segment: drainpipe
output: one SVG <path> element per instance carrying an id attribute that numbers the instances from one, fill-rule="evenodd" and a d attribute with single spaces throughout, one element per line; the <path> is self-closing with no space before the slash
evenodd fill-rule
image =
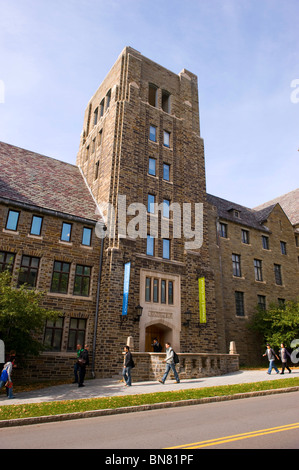
<path id="1" fill-rule="evenodd" d="M 93 344 L 92 361 L 92 377 L 95 378 L 95 354 L 96 344 L 97 328 L 99 312 L 100 290 L 101 279 L 102 273 L 103 251 L 104 251 L 104 241 L 105 237 L 103 236 L 101 240 L 100 262 L 99 267 L 99 271 L 97 287 L 96 309 L 95 315 L 94 330 Z M 103 228 L 103 232 L 107 230 L 107 227 L 104 224 Z"/>

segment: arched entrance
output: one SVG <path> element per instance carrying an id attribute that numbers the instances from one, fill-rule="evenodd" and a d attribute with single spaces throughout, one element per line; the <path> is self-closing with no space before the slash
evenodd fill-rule
<path id="1" fill-rule="evenodd" d="M 171 343 L 172 339 L 172 330 L 166 326 L 160 323 L 159 323 L 148 326 L 145 331 L 145 352 L 153 352 L 153 347 L 151 346 L 153 342 L 154 338 L 157 338 L 162 347 L 162 352 L 165 352 L 165 342 L 168 341 Z"/>

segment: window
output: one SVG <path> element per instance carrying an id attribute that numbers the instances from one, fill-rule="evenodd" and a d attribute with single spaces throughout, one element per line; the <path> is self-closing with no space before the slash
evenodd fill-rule
<path id="1" fill-rule="evenodd" d="M 98 120 L 98 107 L 97 107 L 94 112 L 94 126 L 97 124 Z"/>
<path id="2" fill-rule="evenodd" d="M 220 228 L 219 232 L 220 230 L 220 237 L 227 238 L 227 224 L 222 223 L 218 224 L 220 225 L 219 230 Z"/>
<path id="3" fill-rule="evenodd" d="M 168 304 L 173 304 L 173 281 L 168 281 Z"/>
<path id="4" fill-rule="evenodd" d="M 254 264 L 255 280 L 258 281 L 263 281 L 262 268 L 262 261 L 257 259 L 254 259 Z"/>
<path id="5" fill-rule="evenodd" d="M 154 238 L 152 236 L 148 235 L 147 236 L 147 243 L 146 254 L 152 256 L 154 256 Z"/>
<path id="6" fill-rule="evenodd" d="M 278 303 L 280 308 L 285 308 L 285 299 L 283 298 L 278 298 Z"/>
<path id="7" fill-rule="evenodd" d="M 44 346 L 45 346 L 47 350 L 58 351 L 62 350 L 61 349 L 62 342 L 63 324 L 64 320 L 61 316 L 54 321 L 48 319 L 46 322 L 45 332 L 44 337 Z"/>
<path id="8" fill-rule="evenodd" d="M 72 224 L 67 223 L 63 223 L 62 225 L 61 240 L 62 241 L 70 242 L 71 240 L 71 236 Z"/>
<path id="9" fill-rule="evenodd" d="M 158 279 L 154 279 L 153 282 L 153 302 L 157 303 L 158 301 L 159 303 L 159 281 Z"/>
<path id="10" fill-rule="evenodd" d="M 91 267 L 86 266 L 82 265 L 77 265 L 76 268 L 74 286 L 74 292 L 73 290 L 74 295 L 87 296 L 89 296 L 90 283 L 91 277 Z"/>
<path id="11" fill-rule="evenodd" d="M 155 199 L 155 195 L 149 194 L 148 195 L 148 209 L 147 207 L 148 213 L 150 213 L 154 214 L 155 212 L 155 205 L 154 207 Z"/>
<path id="12" fill-rule="evenodd" d="M 156 159 L 152 158 L 149 158 L 149 166 L 148 173 L 153 176 L 156 176 Z"/>
<path id="13" fill-rule="evenodd" d="M 145 291 L 145 301 L 150 302 L 151 300 L 151 278 L 147 277 L 146 276 Z"/>
<path id="14" fill-rule="evenodd" d="M 67 294 L 68 290 L 69 277 L 70 269 L 70 263 L 65 262 L 55 261 L 54 264 L 52 279 L 51 286 L 51 292 L 61 293 L 63 294 Z"/>
<path id="15" fill-rule="evenodd" d="M 247 244 L 249 244 L 249 232 L 248 230 L 244 230 L 242 229 L 241 233 L 242 239 L 242 243 Z"/>
<path id="16" fill-rule="evenodd" d="M 92 230 L 93 229 L 86 227 L 83 228 L 82 237 L 82 245 L 89 246 L 91 246 L 91 242 Z"/>
<path id="17" fill-rule="evenodd" d="M 20 212 L 12 210 L 9 210 L 7 220 L 5 229 L 6 228 L 7 230 L 16 231 L 17 229 Z"/>
<path id="18" fill-rule="evenodd" d="M 103 98 L 100 104 L 100 117 L 102 117 L 104 113 L 104 100 Z"/>
<path id="19" fill-rule="evenodd" d="M 239 316 L 243 316 L 245 315 L 244 308 L 244 294 L 243 292 L 235 291 L 235 299 L 236 315 Z"/>
<path id="20" fill-rule="evenodd" d="M 163 217 L 168 218 L 169 218 L 169 214 L 170 200 L 166 199 L 165 199 L 163 201 Z"/>
<path id="21" fill-rule="evenodd" d="M 30 234 L 33 235 L 40 236 L 41 234 L 41 230 L 42 226 L 43 218 L 39 216 L 33 216 L 32 219 Z"/>
<path id="22" fill-rule="evenodd" d="M 283 255 L 287 255 L 286 242 L 280 241 L 281 252 Z"/>
<path id="23" fill-rule="evenodd" d="M 158 90 L 156 86 L 152 84 L 149 84 L 149 88 L 148 101 L 150 105 L 156 107 L 157 105 L 157 90 Z"/>
<path id="24" fill-rule="evenodd" d="M 111 99 L 111 89 L 107 92 L 106 99 L 106 109 L 108 109 L 110 105 Z"/>
<path id="25" fill-rule="evenodd" d="M 162 303 L 166 304 L 166 280 L 161 280 L 161 303 Z"/>
<path id="26" fill-rule="evenodd" d="M 162 108 L 164 112 L 170 113 L 170 93 L 165 90 L 162 90 Z"/>
<path id="27" fill-rule="evenodd" d="M 152 125 L 150 126 L 150 130 L 149 137 L 150 141 L 156 142 L 156 127 Z"/>
<path id="28" fill-rule="evenodd" d="M 91 155 L 92 154 L 95 152 L 96 144 L 96 139 L 95 137 L 92 141 Z"/>
<path id="29" fill-rule="evenodd" d="M 11 273 L 12 273 L 14 263 L 15 255 L 15 254 L 10 252 L 0 251 L 0 272 L 7 270 Z"/>
<path id="30" fill-rule="evenodd" d="M 282 285 L 282 279 L 281 270 L 281 266 L 277 264 L 274 264 L 274 268 L 275 282 L 278 285 Z"/>
<path id="31" fill-rule="evenodd" d="M 259 295 L 257 296 L 258 298 L 258 307 L 263 310 L 266 310 L 266 297 L 263 295 Z"/>
<path id="32" fill-rule="evenodd" d="M 35 287 L 36 285 L 40 258 L 24 255 L 23 254 L 20 269 L 18 283 L 19 287 L 21 285 L 26 284 L 30 287 Z"/>
<path id="33" fill-rule="evenodd" d="M 99 159 L 95 164 L 95 178 L 94 178 L 95 180 L 98 179 L 99 175 Z"/>
<path id="34" fill-rule="evenodd" d="M 165 163 L 163 163 L 163 179 L 167 181 L 170 181 L 170 165 Z"/>
<path id="35" fill-rule="evenodd" d="M 103 134 L 103 130 L 102 129 L 99 131 L 98 140 L 98 147 L 101 145 L 102 141 Z"/>
<path id="36" fill-rule="evenodd" d="M 89 156 L 89 151 L 90 149 L 89 144 L 86 148 L 86 162 L 88 160 Z"/>
<path id="37" fill-rule="evenodd" d="M 76 348 L 77 344 L 81 344 L 83 347 L 85 343 L 86 327 L 87 320 L 85 319 L 75 318 L 71 318 L 70 321 L 69 333 L 67 349 L 69 351 L 76 351 Z"/>
<path id="38" fill-rule="evenodd" d="M 233 275 L 239 277 L 241 277 L 241 264 L 240 255 L 236 254 L 232 254 L 233 271 Z"/>
<path id="39" fill-rule="evenodd" d="M 263 249 L 268 250 L 269 250 L 269 237 L 265 236 L 262 236 L 262 245 Z"/>
<path id="40" fill-rule="evenodd" d="M 164 239 L 162 240 L 163 244 L 163 251 L 162 255 L 164 259 L 170 259 L 170 240 L 168 239 Z"/>
<path id="41" fill-rule="evenodd" d="M 163 134 L 163 145 L 167 147 L 170 147 L 170 133 L 168 131 L 164 131 Z"/>

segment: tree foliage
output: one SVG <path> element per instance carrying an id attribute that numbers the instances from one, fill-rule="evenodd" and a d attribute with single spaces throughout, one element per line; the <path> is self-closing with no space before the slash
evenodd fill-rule
<path id="1" fill-rule="evenodd" d="M 249 325 L 249 328 L 259 333 L 263 336 L 265 343 L 269 343 L 274 347 L 279 347 L 282 342 L 288 348 L 293 340 L 299 338 L 299 301 L 288 301 L 284 304 L 271 304 L 267 310 L 258 308 Z"/>
<path id="2" fill-rule="evenodd" d="M 25 357 L 29 355 L 37 355 L 43 348 L 43 344 L 37 339 L 39 334 L 43 331 L 46 319 L 55 319 L 58 315 L 58 311 L 50 310 L 41 307 L 41 303 L 44 296 L 43 292 L 27 288 L 23 285 L 17 288 L 12 285 L 10 272 L 5 271 L 0 274 L 0 338 L 4 341 L 6 351 L 15 350 L 18 357 Z"/>

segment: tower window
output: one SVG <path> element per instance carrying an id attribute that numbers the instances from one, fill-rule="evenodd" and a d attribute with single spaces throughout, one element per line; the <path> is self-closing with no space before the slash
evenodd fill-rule
<path id="1" fill-rule="evenodd" d="M 164 112 L 170 113 L 170 93 L 165 90 L 162 90 L 162 108 Z"/>
<path id="2" fill-rule="evenodd" d="M 158 90 L 156 86 L 152 84 L 149 84 L 149 88 L 148 101 L 151 106 L 157 107 L 157 90 Z"/>

